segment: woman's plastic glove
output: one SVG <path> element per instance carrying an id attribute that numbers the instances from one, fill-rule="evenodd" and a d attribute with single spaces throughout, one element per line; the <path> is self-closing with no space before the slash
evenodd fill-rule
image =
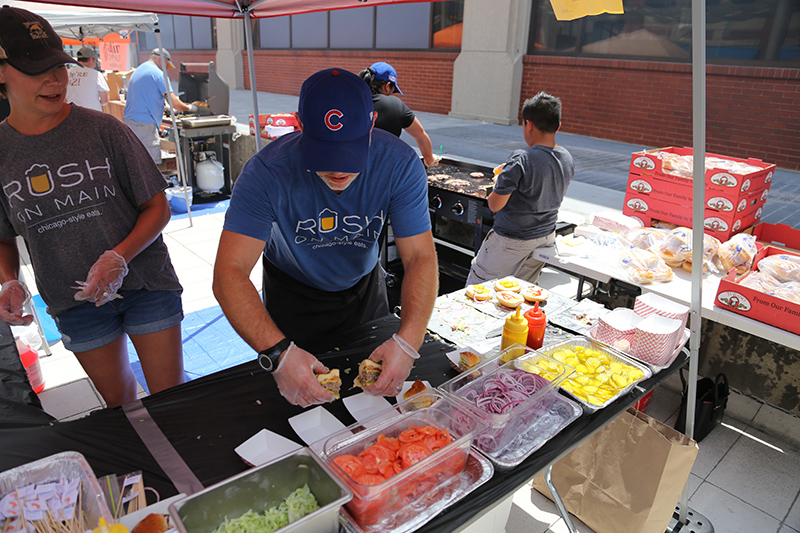
<path id="1" fill-rule="evenodd" d="M 0 319 L 11 325 L 27 325 L 31 323 L 33 319 L 32 315 L 23 316 L 23 306 L 30 300 L 31 295 L 25 284 L 18 280 L 10 280 L 2 284 L 2 289 L 0 289 Z"/>
<path id="2" fill-rule="evenodd" d="M 277 368 L 272 374 L 279 388 L 281 395 L 292 404 L 302 407 L 329 402 L 335 399 L 334 395 L 322 387 L 316 377 L 316 373 L 325 373 L 329 371 L 319 360 L 310 353 L 298 347 L 292 342 L 281 358 Z"/>
<path id="3" fill-rule="evenodd" d="M 112 250 L 108 250 L 102 254 L 90 269 L 86 282 L 77 282 L 82 288 L 73 296 L 76 301 L 92 301 L 98 307 L 110 301 L 115 298 L 125 276 L 129 271 L 125 259 L 120 255 Z"/>

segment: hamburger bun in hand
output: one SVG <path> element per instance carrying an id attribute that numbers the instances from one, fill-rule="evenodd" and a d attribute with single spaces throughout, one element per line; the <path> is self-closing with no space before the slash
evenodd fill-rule
<path id="1" fill-rule="evenodd" d="M 342 383 L 339 369 L 334 369 L 329 372 L 324 374 L 317 374 L 316 376 L 318 381 L 323 388 L 334 395 L 335 399 L 340 399 L 340 391 Z"/>
<path id="2" fill-rule="evenodd" d="M 364 359 L 359 365 L 359 372 L 354 381 L 354 386 L 364 388 L 375 383 L 380 375 L 382 368 L 382 364 L 371 360 L 372 359 Z"/>

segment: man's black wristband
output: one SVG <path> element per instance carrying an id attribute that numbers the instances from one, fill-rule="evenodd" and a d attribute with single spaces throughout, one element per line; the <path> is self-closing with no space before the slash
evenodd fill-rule
<path id="1" fill-rule="evenodd" d="M 288 338 L 284 338 L 273 346 L 258 353 L 258 363 L 264 370 L 270 373 L 277 369 L 279 357 L 289 346 L 291 342 Z"/>

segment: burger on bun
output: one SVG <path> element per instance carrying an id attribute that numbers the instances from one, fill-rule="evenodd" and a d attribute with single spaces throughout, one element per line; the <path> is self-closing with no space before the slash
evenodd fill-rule
<path id="1" fill-rule="evenodd" d="M 317 380 L 324 389 L 334 395 L 335 399 L 340 399 L 340 390 L 342 383 L 339 369 L 334 369 L 329 372 L 324 374 L 317 374 Z"/>
<path id="2" fill-rule="evenodd" d="M 412 404 L 417 409 L 425 408 L 431 405 L 434 399 L 429 394 L 421 394 L 428 389 L 422 381 L 416 380 L 408 390 L 404 393 L 403 397 L 404 401 L 412 398 Z"/>
<path id="3" fill-rule="evenodd" d="M 478 355 L 472 352 L 468 351 L 461 351 L 460 356 L 459 367 L 464 371 L 468 370 L 476 365 L 481 361 Z"/>
<path id="4" fill-rule="evenodd" d="M 377 380 L 382 370 L 382 364 L 365 358 L 359 365 L 359 372 L 354 381 L 354 386 L 362 388 L 374 384 Z"/>

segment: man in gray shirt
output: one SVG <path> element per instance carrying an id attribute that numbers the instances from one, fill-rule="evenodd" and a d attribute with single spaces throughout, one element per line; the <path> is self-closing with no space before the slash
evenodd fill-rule
<path id="1" fill-rule="evenodd" d="M 561 103 L 559 99 L 543 92 L 525 101 L 522 112 L 524 138 L 528 148 L 514 151 L 504 165 L 488 198 L 488 206 L 496 215 L 494 224 L 473 261 L 467 281 L 470 285 L 508 276 L 513 276 L 536 283 L 544 263 L 531 258 L 534 249 L 554 243 L 558 210 L 574 174 L 574 162 L 569 152 L 555 143 L 555 135 L 561 124 Z"/>

